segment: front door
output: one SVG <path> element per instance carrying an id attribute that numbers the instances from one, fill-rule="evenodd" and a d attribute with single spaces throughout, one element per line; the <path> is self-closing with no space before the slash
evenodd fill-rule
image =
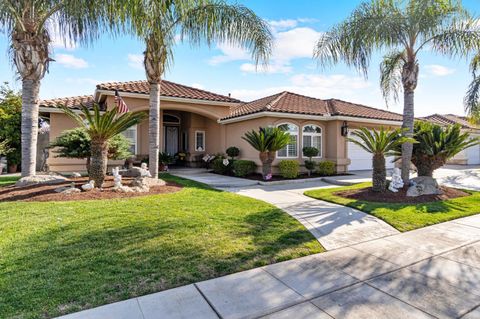
<path id="1" fill-rule="evenodd" d="M 179 130 L 178 126 L 165 126 L 165 152 L 171 155 L 175 155 L 178 151 L 179 147 L 178 148 L 179 136 Z"/>

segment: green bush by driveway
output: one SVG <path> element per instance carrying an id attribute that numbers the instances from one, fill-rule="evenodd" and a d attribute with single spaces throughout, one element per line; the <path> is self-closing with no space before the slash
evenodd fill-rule
<path id="1" fill-rule="evenodd" d="M 320 189 L 307 191 L 304 195 L 314 198 L 346 206 L 352 207 L 375 216 L 385 221 L 400 231 L 407 231 L 447 221 L 458 218 L 480 213 L 480 192 L 465 191 L 472 194 L 471 196 L 457 198 L 449 200 L 427 203 L 412 204 L 371 202 L 351 199 L 338 196 L 333 193 L 344 190 L 371 187 L 371 183 L 363 183 L 352 186 Z"/>
<path id="2" fill-rule="evenodd" d="M 176 193 L 124 199 L 70 202 L 14 203 L 0 203 L 0 318 L 38 318 L 51 317 L 203 280 L 264 265 L 324 251 L 322 247 L 301 224 L 284 212 L 266 203 L 230 193 L 216 191 L 201 184 L 165 175 L 164 179 L 177 182 L 185 186 L 180 192 Z"/>

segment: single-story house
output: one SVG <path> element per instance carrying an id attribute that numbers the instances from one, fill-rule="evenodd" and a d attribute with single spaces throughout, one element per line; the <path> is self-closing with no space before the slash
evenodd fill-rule
<path id="1" fill-rule="evenodd" d="M 254 161 L 260 166 L 258 154 L 242 137 L 247 131 L 261 127 L 276 126 L 288 131 L 292 137 L 292 142 L 285 148 L 279 151 L 274 166 L 281 160 L 294 159 L 303 164 L 304 158 L 301 151 L 304 146 L 314 146 L 320 150 L 317 161 L 328 160 L 336 163 L 337 171 L 344 172 L 351 170 L 371 169 L 371 155 L 353 143 L 349 142 L 346 137 L 355 129 L 360 127 L 375 128 L 383 127 L 394 128 L 401 126 L 402 115 L 392 112 L 336 99 L 323 100 L 288 92 L 283 92 L 246 103 L 230 97 L 163 80 L 161 88 L 161 150 L 171 154 L 182 152 L 187 153 L 187 165 L 195 167 L 205 154 L 224 153 L 227 147 L 236 146 L 241 150 L 240 158 Z M 149 103 L 149 84 L 144 81 L 106 83 L 97 85 L 94 95 L 63 98 L 41 101 L 40 112 L 50 118 L 50 141 L 54 140 L 65 130 L 72 129 L 76 125 L 55 106 L 61 104 L 76 110 L 80 104 L 91 107 L 95 102 L 105 109 L 115 106 L 115 90 L 119 93 L 131 111 L 148 111 Z M 148 155 L 148 120 L 124 132 L 125 136 L 132 141 L 132 152 L 139 157 Z M 47 161 L 49 170 L 59 172 L 85 171 L 85 161 L 73 159 L 58 158 L 51 153 Z M 387 161 L 388 168 L 395 166 L 391 161 Z M 118 165 L 124 161 L 110 164 Z"/>
<path id="2" fill-rule="evenodd" d="M 476 125 L 471 123 L 466 117 L 450 114 L 434 114 L 429 116 L 421 118 L 422 119 L 442 126 L 447 125 L 459 124 L 464 132 L 468 132 L 472 138 L 480 138 L 480 127 Z M 454 158 L 449 161 L 450 164 L 469 165 L 480 165 L 480 145 L 475 145 L 457 154 Z"/>

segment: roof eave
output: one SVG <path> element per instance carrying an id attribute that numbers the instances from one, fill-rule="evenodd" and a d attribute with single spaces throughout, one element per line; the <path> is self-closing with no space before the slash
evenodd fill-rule
<path id="1" fill-rule="evenodd" d="M 211 105 L 226 106 L 230 107 L 233 106 L 237 106 L 242 102 L 228 102 L 218 101 L 199 99 L 188 98 L 184 98 L 165 96 L 161 96 L 161 101 L 166 101 L 184 103 L 196 104 Z M 115 91 L 108 90 L 102 89 L 95 89 L 94 100 L 98 102 L 102 101 L 103 98 L 107 96 L 115 96 Z M 120 91 L 122 97 L 127 97 L 143 99 L 149 99 L 149 94 L 141 93 L 124 92 Z"/>

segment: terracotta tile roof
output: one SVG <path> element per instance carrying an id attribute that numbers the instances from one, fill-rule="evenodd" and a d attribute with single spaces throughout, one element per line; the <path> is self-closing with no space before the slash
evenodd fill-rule
<path id="1" fill-rule="evenodd" d="M 322 100 L 285 91 L 268 97 L 263 98 L 234 107 L 232 107 L 230 115 L 223 119 L 228 119 L 250 114 L 261 112 L 272 112 L 289 113 L 310 115 L 323 116 L 345 116 L 374 119 L 397 121 L 402 121 L 402 115 L 395 113 L 344 101 L 336 99 Z"/>
<path id="2" fill-rule="evenodd" d="M 93 107 L 94 100 L 93 96 L 89 96 L 85 95 L 87 96 L 80 96 L 60 98 L 46 100 L 40 101 L 40 106 L 43 107 L 56 107 L 60 105 L 62 105 L 66 106 L 70 108 L 78 109 L 81 104 L 85 105 L 86 107 L 91 108 Z"/>
<path id="3" fill-rule="evenodd" d="M 239 100 L 226 96 L 191 87 L 187 86 L 164 80 L 162 80 L 161 91 L 161 96 L 204 100 L 211 101 L 224 102 L 239 103 Z M 113 91 L 117 90 L 120 92 L 136 93 L 145 94 L 149 94 L 150 90 L 149 83 L 146 81 L 132 81 L 128 82 L 119 82 L 101 83 L 96 86 L 97 89 Z"/>
<path id="4" fill-rule="evenodd" d="M 480 130 L 480 127 L 470 123 L 466 117 L 452 114 L 435 114 L 424 117 L 419 118 L 436 124 L 443 125 L 448 125 L 459 124 L 461 125 L 463 129 L 467 129 Z"/>

